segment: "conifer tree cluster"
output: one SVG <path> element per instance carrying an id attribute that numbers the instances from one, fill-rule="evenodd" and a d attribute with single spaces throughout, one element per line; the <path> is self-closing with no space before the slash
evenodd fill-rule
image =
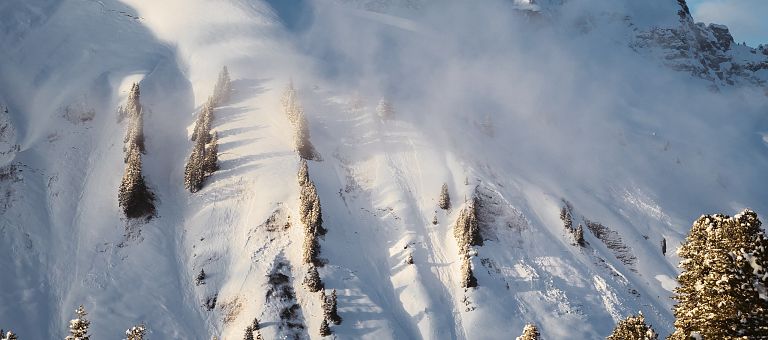
<path id="1" fill-rule="evenodd" d="M 143 128 L 143 111 L 140 101 L 140 89 L 138 84 L 134 83 L 129 94 L 128 102 L 124 111 L 129 125 L 124 141 L 124 147 L 126 167 L 119 190 L 118 197 L 119 204 L 127 218 L 137 218 L 154 215 L 155 211 L 154 200 L 154 195 L 147 186 L 142 171 L 142 155 L 145 151 Z"/>
<path id="2" fill-rule="evenodd" d="M 205 179 L 215 172 L 219 170 L 218 159 L 218 135 L 216 131 L 211 131 L 214 119 L 214 114 L 216 107 L 226 104 L 230 100 L 232 91 L 232 85 L 227 67 L 225 66 L 219 76 L 218 81 L 214 89 L 214 93 L 203 106 L 198 115 L 192 135 L 191 139 L 194 143 L 192 151 L 185 166 L 184 177 L 185 188 L 193 193 L 202 189 Z"/>
<path id="3" fill-rule="evenodd" d="M 746 210 L 733 217 L 722 215 L 704 215 L 694 223 L 688 236 L 678 251 L 682 271 L 678 278 L 679 287 L 675 289 L 675 298 L 678 303 L 674 306 L 675 330 L 670 339 L 677 340 L 688 339 L 694 335 L 707 339 L 733 339 L 737 338 L 754 339 L 768 338 L 768 301 L 765 297 L 768 284 L 768 241 L 756 213 L 750 210 Z"/>
<path id="4" fill-rule="evenodd" d="M 438 205 L 441 209 L 446 210 L 450 209 L 451 205 L 449 191 L 448 193 L 448 188 L 447 183 L 444 183 L 441 188 L 441 192 L 439 198 Z"/>
<path id="5" fill-rule="evenodd" d="M 460 255 L 462 259 L 460 278 L 461 286 L 465 288 L 477 287 L 477 281 L 473 274 L 471 260 L 473 246 L 481 246 L 483 243 L 479 228 L 476 209 L 477 199 L 473 199 L 461 211 L 454 227 L 454 236 L 458 245 Z"/>
<path id="6" fill-rule="evenodd" d="M 303 262 L 314 265 L 320 265 L 318 258 L 320 249 L 318 237 L 326 234 L 327 230 L 323 226 L 322 212 L 319 198 L 316 187 L 309 177 L 307 161 L 302 158 L 297 178 L 300 186 L 300 196 L 299 209 L 300 219 L 304 226 L 304 231 L 305 237 L 303 247 Z"/>
<path id="7" fill-rule="evenodd" d="M 329 322 L 335 325 L 341 324 L 342 320 L 337 311 L 337 298 L 336 291 L 337 290 L 333 289 L 330 296 L 326 296 L 324 289 L 321 292 L 320 297 L 323 310 L 323 318 L 320 325 L 319 334 L 324 337 L 332 334 L 329 324 Z"/>
<path id="8" fill-rule="evenodd" d="M 534 324 L 528 324 L 524 327 L 522 335 L 516 338 L 516 340 L 540 340 L 541 338 L 540 333 L 536 325 Z"/>
<path id="9" fill-rule="evenodd" d="M 654 340 L 658 339 L 658 336 L 652 328 L 646 324 L 643 314 L 641 312 L 636 316 L 630 316 L 619 322 L 613 331 L 607 338 L 607 340 Z"/>
<path id="10" fill-rule="evenodd" d="M 307 288 L 311 292 L 317 292 L 323 289 L 323 284 L 315 265 L 310 265 L 306 274 L 305 275 L 303 283 Z"/>
<path id="11" fill-rule="evenodd" d="M 584 228 L 582 224 L 580 224 L 574 228 L 573 225 L 573 208 L 571 204 L 567 201 L 563 199 L 563 206 L 560 212 L 560 218 L 563 222 L 565 230 L 572 236 L 575 244 L 582 247 L 586 247 L 586 242 L 584 238 Z"/>
<path id="12" fill-rule="evenodd" d="M 337 325 L 341 324 L 342 320 L 338 313 L 337 308 L 337 294 L 336 289 L 333 289 L 330 296 L 326 296 L 324 291 L 321 292 L 321 301 L 324 315 L 324 319 L 329 320 L 332 324 Z"/>
<path id="13" fill-rule="evenodd" d="M 309 124 L 304 113 L 304 109 L 299 100 L 296 90 L 291 82 L 284 92 L 282 99 L 283 110 L 289 120 L 294 128 L 294 145 L 295 149 L 301 158 L 305 160 L 321 160 L 320 156 L 311 142 L 309 128 Z"/>
<path id="14" fill-rule="evenodd" d="M 214 88 L 212 99 L 212 103 L 214 107 L 217 107 L 225 104 L 230 101 L 233 90 L 232 86 L 229 72 L 227 66 L 224 66 L 220 73 L 216 84 Z"/>
<path id="15" fill-rule="evenodd" d="M 91 338 L 88 334 L 90 323 L 85 317 L 87 314 L 83 306 L 81 304 L 75 311 L 77 318 L 70 320 L 69 329 L 69 335 L 64 339 L 69 340 L 88 340 Z"/>

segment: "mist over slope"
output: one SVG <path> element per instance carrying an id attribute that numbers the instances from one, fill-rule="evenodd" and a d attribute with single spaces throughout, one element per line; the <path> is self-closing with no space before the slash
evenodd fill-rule
<path id="1" fill-rule="evenodd" d="M 11 0 L 0 6 L 0 108 L 7 109 L 0 122 L 0 198 L 0 327 L 11 328 L 23 339 L 61 338 L 78 304 L 88 308 L 93 338 L 116 338 L 132 325 L 144 321 L 156 339 L 235 339 L 257 317 L 265 337 L 317 338 L 323 314 L 319 297 L 301 284 L 308 267 L 302 263 L 302 227 L 299 221 L 299 159 L 293 147 L 293 130 L 280 105 L 284 88 L 293 82 L 307 115 L 312 141 L 323 161 L 309 161 L 309 175 L 318 189 L 326 234 L 320 241 L 324 266 L 318 269 L 327 289 L 337 289 L 341 324 L 330 327 L 338 338 L 407 339 L 495 339 L 520 334 L 526 322 L 538 324 L 545 338 L 604 338 L 618 320 L 639 310 L 662 336 L 672 332 L 671 297 L 678 260 L 674 251 L 696 218 L 704 213 L 732 213 L 747 207 L 765 215 L 768 132 L 768 50 L 736 45 L 724 27 L 695 25 L 683 1 L 487 1 L 481 5 L 458 1 L 377 0 L 216 1 L 180 0 Z M 157 217 L 145 223 L 125 220 L 117 203 L 117 190 L 124 169 L 122 147 L 125 124 L 118 122 L 116 111 L 134 81 L 141 85 L 147 151 L 143 173 L 157 197 Z M 213 127 L 219 134 L 219 170 L 194 195 L 184 190 L 183 175 L 195 115 L 211 93 L 217 75 L 224 64 L 230 69 L 234 93 L 229 104 L 217 109 Z M 462 210 L 476 201 L 483 244 L 470 259 L 479 287 L 466 289 L 460 285 L 461 254 L 452 230 Z M 560 218 L 561 209 L 569 204 L 574 224 L 585 225 L 585 246 L 576 245 Z M 274 298 L 276 272 L 288 276 L 294 299 Z M 394 106 L 394 119 L 381 120 L 375 108 L 383 97 Z M 291 319 L 302 326 L 288 327 L 281 311 L 295 302 L 300 307 Z M 448 185 L 452 209 L 437 208 L 442 184 Z M 201 268 L 208 274 L 204 285 L 194 284 Z M 659 248 L 663 238 L 670 247 L 665 256 Z"/>

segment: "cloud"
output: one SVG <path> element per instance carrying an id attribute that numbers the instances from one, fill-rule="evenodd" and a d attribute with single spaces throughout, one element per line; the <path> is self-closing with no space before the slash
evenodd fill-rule
<path id="1" fill-rule="evenodd" d="M 768 21 L 765 17 L 765 13 L 768 13 L 768 1 L 762 0 L 707 0 L 692 4 L 694 18 L 698 21 L 717 23 L 726 25 L 730 28 L 736 42 L 746 41 L 752 45 L 763 43 L 768 43 Z"/>

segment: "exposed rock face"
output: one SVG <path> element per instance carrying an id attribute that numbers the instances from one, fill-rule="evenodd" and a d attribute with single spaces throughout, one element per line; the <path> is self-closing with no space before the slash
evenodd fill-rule
<path id="1" fill-rule="evenodd" d="M 750 85 L 765 86 L 768 81 L 765 76 L 757 73 L 762 70 L 768 70 L 768 59 L 765 54 L 758 53 L 758 49 L 742 45 L 734 44 L 734 39 L 726 26 L 714 24 L 695 23 L 685 0 L 678 0 L 680 7 L 678 13 L 680 25 L 676 27 L 656 27 L 649 30 L 639 32 L 630 44 L 633 49 L 642 54 L 655 54 L 662 58 L 663 63 L 675 70 L 687 72 L 692 75 L 712 82 L 715 89 L 730 85 Z"/>

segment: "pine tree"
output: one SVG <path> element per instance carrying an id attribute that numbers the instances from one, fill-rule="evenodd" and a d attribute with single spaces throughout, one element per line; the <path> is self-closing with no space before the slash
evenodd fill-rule
<path id="1" fill-rule="evenodd" d="M 142 168 L 141 155 L 137 147 L 133 147 L 129 151 L 125 172 L 118 193 L 119 206 L 123 208 L 124 215 L 129 218 L 136 218 L 148 216 L 153 216 L 155 212 L 154 201 L 154 195 L 148 188 L 142 173 Z"/>
<path id="2" fill-rule="evenodd" d="M 522 335 L 516 338 L 516 340 L 539 340 L 541 339 L 539 330 L 538 329 L 535 324 L 527 324 L 524 328 L 523 333 Z"/>
<path id="3" fill-rule="evenodd" d="M 576 244 L 582 247 L 586 247 L 586 242 L 584 238 L 584 232 L 583 225 L 579 224 L 579 225 L 573 232 L 574 239 Z"/>
<path id="4" fill-rule="evenodd" d="M 295 110 L 295 134 L 294 141 L 295 149 L 301 158 L 307 160 L 318 160 L 319 158 L 315 149 L 311 142 L 309 127 L 309 124 L 305 115 L 302 107 L 298 106 Z"/>
<path id="5" fill-rule="evenodd" d="M 142 154 L 146 153 L 145 145 L 144 141 L 143 124 L 143 112 L 140 106 L 137 113 L 128 116 L 129 120 L 129 125 L 124 138 L 124 152 L 126 152 L 135 146 Z"/>
<path id="6" fill-rule="evenodd" d="M 210 175 L 219 170 L 218 159 L 218 136 L 215 131 L 211 133 L 210 142 L 206 145 L 204 155 L 203 166 L 203 170 L 206 175 Z"/>
<path id="7" fill-rule="evenodd" d="M 146 335 L 146 329 L 145 325 L 141 324 L 132 327 L 129 329 L 125 331 L 126 339 L 127 340 L 143 340 L 145 335 Z"/>
<path id="8" fill-rule="evenodd" d="M 201 270 L 196 277 L 195 282 L 195 284 L 199 286 L 200 285 L 205 284 L 206 274 L 204 271 L 205 270 L 201 268 Z"/>
<path id="9" fill-rule="evenodd" d="M 310 292 L 317 292 L 323 289 L 323 284 L 315 265 L 310 265 L 304 278 L 303 284 L 307 287 Z"/>
<path id="10" fill-rule="evenodd" d="M 189 157 L 186 166 L 185 164 L 184 179 L 185 189 L 186 189 L 193 193 L 199 191 L 202 187 L 205 174 L 203 167 L 205 156 L 205 146 L 202 141 L 199 140 L 195 142 L 193 150 Z"/>
<path id="11" fill-rule="evenodd" d="M 324 319 L 323 319 L 320 326 L 319 332 L 320 336 L 325 337 L 331 335 L 331 331 L 329 326 L 326 320 Z"/>
<path id="12" fill-rule="evenodd" d="M 679 287 L 675 289 L 675 298 L 678 303 L 674 306 L 675 330 L 669 339 L 677 340 L 688 339 L 695 333 L 705 339 L 768 338 L 768 302 L 759 295 L 764 294 L 768 283 L 768 241 L 756 213 L 746 210 L 732 218 L 724 215 L 706 215 L 701 217 L 694 223 L 688 236 L 678 251 L 682 271 L 678 278 Z"/>
<path id="13" fill-rule="evenodd" d="M 405 262 L 405 263 L 410 265 L 413 264 L 414 264 L 414 259 L 412 254 L 409 254 L 406 259 Z"/>
<path id="14" fill-rule="evenodd" d="M 219 75 L 217 82 L 214 89 L 213 102 L 214 106 L 218 106 L 222 105 L 226 103 L 230 100 L 232 89 L 231 81 L 229 73 L 227 66 L 224 66 L 222 70 Z"/>
<path id="15" fill-rule="evenodd" d="M 122 122 L 124 118 L 136 115 L 140 112 L 141 108 L 140 99 L 140 89 L 138 83 L 133 83 L 129 92 L 127 102 L 125 106 L 121 106 L 118 112 L 118 122 Z"/>
<path id="16" fill-rule="evenodd" d="M 461 288 L 473 288 L 478 286 L 477 280 L 474 276 L 472 269 L 471 262 L 468 256 L 465 256 L 462 261 L 461 269 Z"/>
<path id="17" fill-rule="evenodd" d="M 297 116 L 297 111 L 300 110 L 300 106 L 298 102 L 298 97 L 296 89 L 294 87 L 292 79 L 284 92 L 282 98 L 282 103 L 284 112 L 292 125 L 296 126 Z"/>
<path id="18" fill-rule="evenodd" d="M 306 160 L 302 159 L 300 161 L 300 165 L 297 177 L 298 178 L 298 182 L 300 186 L 302 188 L 308 185 L 309 185 L 310 181 L 308 170 L 308 165 Z"/>
<path id="19" fill-rule="evenodd" d="M 454 236 L 462 253 L 467 253 L 471 246 L 481 246 L 483 243 L 481 235 L 480 236 L 479 226 L 476 215 L 476 203 L 473 199 L 461 212 L 454 227 Z"/>
<path id="20" fill-rule="evenodd" d="M 0 336 L 3 336 L 2 340 L 18 340 L 18 339 L 15 333 L 14 333 L 10 330 L 8 330 L 4 335 L 2 330 L 0 330 Z"/>
<path id="21" fill-rule="evenodd" d="M 260 326 L 258 318 L 254 318 L 253 322 L 252 322 L 251 326 L 250 326 L 255 334 L 255 340 L 263 340 L 262 336 L 260 332 Z"/>
<path id="22" fill-rule="evenodd" d="M 607 340 L 654 340 L 658 339 L 658 336 L 651 327 L 646 324 L 643 314 L 640 313 L 636 316 L 630 316 L 619 322 L 614 330 L 607 338 Z"/>
<path id="23" fill-rule="evenodd" d="M 395 113 L 394 108 L 390 102 L 385 99 L 382 98 L 378 104 L 376 110 L 379 117 L 383 120 L 389 120 L 394 118 Z"/>
<path id="24" fill-rule="evenodd" d="M 441 209 L 446 210 L 450 209 L 451 205 L 448 189 L 447 183 L 444 183 L 442 186 L 438 204 Z"/>
<path id="25" fill-rule="evenodd" d="M 327 231 L 323 226 L 322 211 L 318 194 L 315 186 L 309 177 L 306 161 L 302 160 L 297 177 L 300 185 L 300 196 L 299 209 L 300 219 L 304 226 L 303 261 L 305 263 L 318 265 L 320 262 L 317 257 L 319 256 L 320 248 L 318 237 L 327 233 Z"/>
<path id="26" fill-rule="evenodd" d="M 208 139 L 210 138 L 210 133 L 213 119 L 214 103 L 213 105 L 214 100 L 211 96 L 203 106 L 198 114 L 195 124 L 191 139 L 192 141 L 196 141 L 200 138 L 203 138 L 203 144 L 208 143 Z"/>
<path id="27" fill-rule="evenodd" d="M 336 289 L 332 289 L 330 297 L 324 298 L 324 302 L 323 306 L 325 318 L 329 320 L 334 324 L 337 325 L 341 324 L 342 319 L 338 313 L 337 306 L 337 296 Z"/>
<path id="28" fill-rule="evenodd" d="M 245 331 L 244 340 L 254 340 L 254 332 L 253 327 L 249 325 L 249 326 L 246 327 Z"/>
<path id="29" fill-rule="evenodd" d="M 85 317 L 87 314 L 83 306 L 81 305 L 75 311 L 77 318 L 70 321 L 69 330 L 70 334 L 64 339 L 68 340 L 89 340 L 88 329 L 91 323 Z"/>
<path id="30" fill-rule="evenodd" d="M 667 248 L 666 239 L 664 238 L 662 238 L 661 243 L 661 249 L 663 256 L 666 256 Z"/>

